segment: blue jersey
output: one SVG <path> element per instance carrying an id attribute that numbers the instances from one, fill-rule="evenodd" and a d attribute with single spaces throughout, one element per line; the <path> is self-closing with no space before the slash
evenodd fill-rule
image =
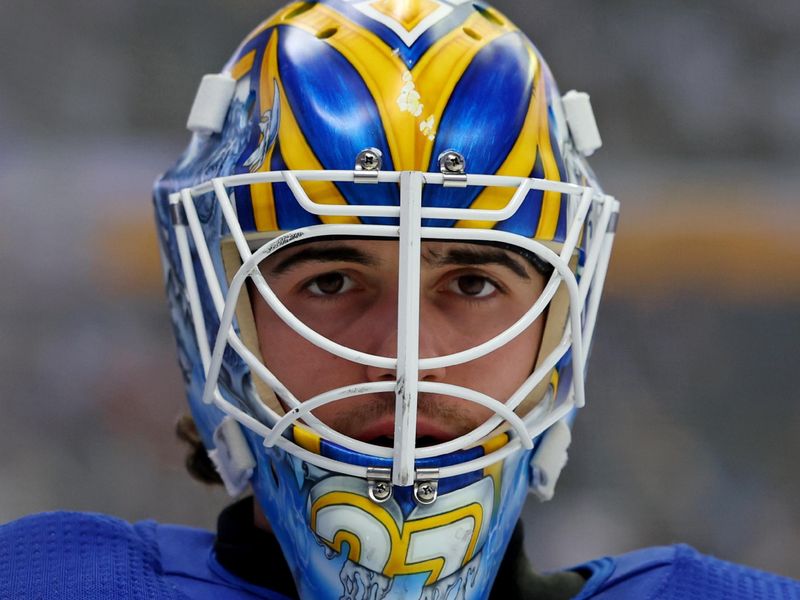
<path id="1" fill-rule="evenodd" d="M 144 600 L 249 600 L 256 599 L 285 600 L 285 596 L 265 588 L 252 585 L 225 570 L 216 559 L 213 549 L 214 533 L 186 527 L 163 525 L 148 521 L 132 525 L 117 518 L 94 514 L 58 512 L 31 516 L 0 527 L 0 599 L 83 600 L 129 599 Z M 576 600 L 753 600 L 800 600 L 800 582 L 723 561 L 701 554 L 684 544 L 641 550 L 617 557 L 607 557 L 572 568 L 588 579 Z"/>

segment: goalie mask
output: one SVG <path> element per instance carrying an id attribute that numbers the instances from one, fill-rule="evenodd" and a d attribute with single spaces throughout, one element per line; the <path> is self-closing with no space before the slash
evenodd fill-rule
<path id="1" fill-rule="evenodd" d="M 586 361 L 616 223 L 618 202 L 603 193 L 584 159 L 601 145 L 587 96 L 573 91 L 562 98 L 546 65 L 529 40 L 500 13 L 485 4 L 450 0 L 417 2 L 328 0 L 290 4 L 258 27 L 244 41 L 221 73 L 204 77 L 188 121 L 193 139 L 177 164 L 156 182 L 154 196 L 168 295 L 192 414 L 207 448 L 231 495 L 251 486 L 277 537 L 303 598 L 486 598 L 529 489 L 548 500 L 567 455 L 573 412 L 583 404 Z"/>

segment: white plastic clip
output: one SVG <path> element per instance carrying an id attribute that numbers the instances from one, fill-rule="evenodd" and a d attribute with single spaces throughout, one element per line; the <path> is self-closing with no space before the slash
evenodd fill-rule
<path id="1" fill-rule="evenodd" d="M 550 427 L 545 434 L 531 462 L 533 477 L 531 483 L 531 492 L 541 501 L 549 501 L 554 495 L 556 484 L 562 470 L 567 462 L 568 455 L 567 451 L 571 441 L 571 429 L 562 419 Z"/>
<path id="2" fill-rule="evenodd" d="M 226 74 L 210 74 L 203 77 L 197 92 L 187 123 L 187 127 L 190 131 L 204 135 L 208 135 L 221 132 L 235 91 L 236 80 Z"/>
<path id="3" fill-rule="evenodd" d="M 563 95 L 562 101 L 565 117 L 577 150 L 583 155 L 588 157 L 603 145 L 592 108 L 589 94 L 572 90 Z"/>
<path id="4" fill-rule="evenodd" d="M 256 466 L 255 460 L 239 424 L 231 416 L 226 416 L 215 430 L 213 434 L 215 449 L 208 451 L 209 457 L 215 466 L 229 495 L 237 497 L 247 486 Z"/>

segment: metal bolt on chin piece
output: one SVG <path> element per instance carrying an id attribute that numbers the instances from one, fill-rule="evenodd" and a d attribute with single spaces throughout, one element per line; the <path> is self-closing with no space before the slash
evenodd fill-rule
<path id="1" fill-rule="evenodd" d="M 388 468 L 368 468 L 367 472 L 368 492 L 370 499 L 379 504 L 388 501 L 392 496 L 393 490 L 391 480 L 391 470 Z"/>
<path id="2" fill-rule="evenodd" d="M 382 165 L 382 153 L 378 148 L 371 147 L 361 151 L 356 158 L 354 173 L 354 181 L 357 183 L 378 183 L 378 175 Z"/>
<path id="3" fill-rule="evenodd" d="M 415 499 L 419 504 L 426 505 L 432 504 L 438 498 L 438 481 L 439 473 L 438 469 L 418 469 L 416 472 L 416 480 L 414 486 L 414 495 Z"/>

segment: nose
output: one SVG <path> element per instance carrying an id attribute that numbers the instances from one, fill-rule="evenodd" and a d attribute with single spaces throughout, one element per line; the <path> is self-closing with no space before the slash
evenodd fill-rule
<path id="1" fill-rule="evenodd" d="M 398 324 L 397 305 L 393 302 L 388 302 L 389 307 L 382 307 L 374 316 L 374 341 L 369 353 L 393 358 L 397 356 Z M 442 328 L 436 324 L 431 311 L 426 309 L 423 302 L 420 307 L 420 316 L 419 323 L 411 321 L 406 322 L 408 327 L 419 327 L 419 358 L 428 358 L 440 356 L 446 353 L 443 347 Z M 396 377 L 396 370 L 380 367 L 366 366 L 367 381 L 394 381 Z M 433 369 L 419 370 L 419 381 L 441 382 L 445 381 L 446 367 L 439 367 Z"/>

